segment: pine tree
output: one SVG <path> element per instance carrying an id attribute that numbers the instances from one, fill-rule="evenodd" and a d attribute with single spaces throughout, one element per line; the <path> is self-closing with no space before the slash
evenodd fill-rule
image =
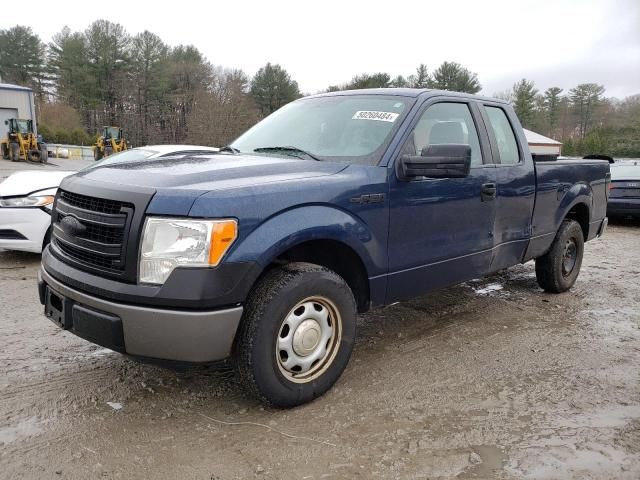
<path id="1" fill-rule="evenodd" d="M 432 78 L 429 86 L 436 89 L 470 93 L 475 94 L 481 90 L 481 86 L 477 78 L 477 74 L 471 72 L 466 68 L 459 64 L 454 62 L 448 62 L 444 61 L 433 73 Z"/>
<path id="2" fill-rule="evenodd" d="M 251 83 L 250 93 L 260 108 L 263 114 L 268 115 L 286 104 L 300 97 L 301 95 L 296 81 L 292 80 L 290 75 L 279 65 L 274 65 L 267 63 L 264 67 L 260 68 L 254 77 Z"/>

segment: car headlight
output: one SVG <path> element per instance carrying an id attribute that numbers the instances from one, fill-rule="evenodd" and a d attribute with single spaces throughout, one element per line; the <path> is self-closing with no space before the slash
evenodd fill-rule
<path id="1" fill-rule="evenodd" d="M 28 196 L 18 197 L 4 198 L 0 198 L 0 207 L 12 207 L 16 208 L 31 207 L 41 207 L 51 205 L 53 202 L 55 197 L 51 195 L 45 195 L 41 196 Z"/>
<path id="2" fill-rule="evenodd" d="M 224 255 L 237 237 L 237 221 L 232 219 L 222 220 L 198 220 L 171 218 L 147 217 L 144 227 L 140 254 L 139 275 L 139 283 L 163 284 L 175 268 L 181 266 L 190 267 L 217 266 Z"/>

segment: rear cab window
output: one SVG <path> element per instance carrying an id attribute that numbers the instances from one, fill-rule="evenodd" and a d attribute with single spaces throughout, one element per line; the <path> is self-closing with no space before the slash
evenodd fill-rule
<path id="1" fill-rule="evenodd" d="M 498 165 L 514 165 L 519 164 L 521 160 L 518 145 L 513 128 L 504 110 L 500 107 L 485 105 L 484 107 L 488 121 L 493 132 L 497 146 L 497 156 L 494 151 L 494 157 Z"/>

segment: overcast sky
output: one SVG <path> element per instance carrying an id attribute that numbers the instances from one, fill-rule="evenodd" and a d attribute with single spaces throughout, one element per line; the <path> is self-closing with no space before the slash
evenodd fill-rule
<path id="1" fill-rule="evenodd" d="M 477 73 L 485 94 L 491 95 L 509 88 L 522 77 L 535 81 L 540 91 L 553 85 L 568 89 L 579 83 L 596 82 L 606 86 L 606 95 L 621 97 L 640 92 L 640 0 L 491 0 L 405 1 L 313 0 L 283 1 L 279 0 L 169 1 L 108 0 L 104 2 L 35 0 L 26 8 L 2 8 L 3 28 L 16 24 L 29 25 L 46 42 L 66 24 L 73 30 L 83 30 L 95 19 L 102 18 L 121 23 L 131 35 L 147 29 L 157 34 L 170 45 L 193 44 L 215 65 L 242 69 L 251 74 L 268 61 L 281 64 L 299 84 L 303 92 L 312 93 L 349 80 L 354 74 L 383 71 L 395 75 L 410 75 L 419 63 L 425 63 L 432 70 L 445 60 L 458 62 Z"/>

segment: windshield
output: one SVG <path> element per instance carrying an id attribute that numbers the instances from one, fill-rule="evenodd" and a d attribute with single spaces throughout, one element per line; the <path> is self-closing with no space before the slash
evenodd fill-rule
<path id="1" fill-rule="evenodd" d="M 104 136 L 107 138 L 111 138 L 118 139 L 119 137 L 119 127 L 105 127 L 105 132 Z"/>
<path id="2" fill-rule="evenodd" d="M 128 150 L 112 155 L 94 163 L 81 170 L 88 170 L 100 166 L 118 165 L 119 164 L 139 161 L 144 160 L 159 152 L 157 151 L 139 148 Z"/>
<path id="3" fill-rule="evenodd" d="M 413 99 L 405 97 L 374 95 L 346 95 L 309 98 L 290 103 L 257 124 L 232 143 L 232 147 L 244 153 L 251 153 L 257 150 L 262 154 L 270 154 L 305 157 L 304 151 L 320 160 L 345 161 L 350 163 L 377 164 L 393 133 L 401 122 Z M 260 149 L 288 146 L 288 149 L 265 151 Z"/>
<path id="4" fill-rule="evenodd" d="M 29 124 L 29 120 L 16 120 L 17 128 L 18 132 L 22 134 L 26 134 L 30 132 Z"/>

